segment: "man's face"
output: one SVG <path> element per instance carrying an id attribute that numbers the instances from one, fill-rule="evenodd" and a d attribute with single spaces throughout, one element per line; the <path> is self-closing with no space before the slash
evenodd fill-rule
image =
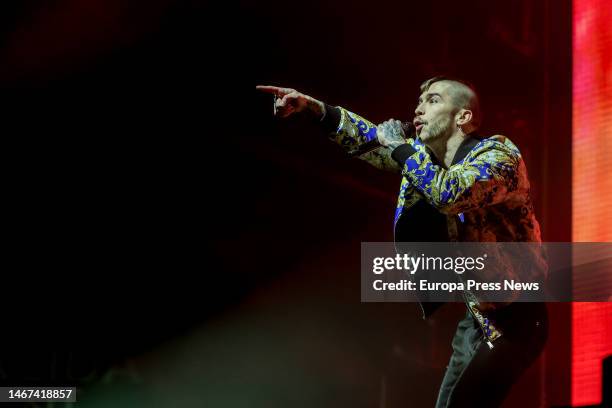
<path id="1" fill-rule="evenodd" d="M 420 95 L 417 107 L 415 111 L 415 117 L 413 123 L 415 125 L 417 134 L 423 142 L 431 142 L 443 138 L 447 138 L 451 136 L 454 130 L 454 125 L 455 115 L 458 110 L 453 101 L 451 95 L 451 90 L 452 84 L 443 81 L 439 81 L 432 84 L 425 92 Z"/>

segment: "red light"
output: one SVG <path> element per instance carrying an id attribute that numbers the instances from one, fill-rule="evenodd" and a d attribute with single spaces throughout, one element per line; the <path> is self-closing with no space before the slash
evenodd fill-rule
<path id="1" fill-rule="evenodd" d="M 573 155 L 572 210 L 573 242 L 612 242 L 612 159 L 612 85 L 612 4 L 609 0 L 574 0 L 573 5 Z M 612 303 L 574 303 L 572 309 L 572 405 L 597 404 L 601 402 L 602 359 L 612 353 Z"/>

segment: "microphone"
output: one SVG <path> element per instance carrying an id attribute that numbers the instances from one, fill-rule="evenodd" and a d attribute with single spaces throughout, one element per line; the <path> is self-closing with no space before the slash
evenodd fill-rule
<path id="1" fill-rule="evenodd" d="M 359 148 L 348 153 L 350 157 L 354 157 L 359 156 L 366 154 L 383 147 L 376 138 L 358 147 Z M 406 121 L 401 123 L 401 127 L 406 138 L 412 138 L 416 137 L 416 129 L 414 125 L 410 121 Z"/>

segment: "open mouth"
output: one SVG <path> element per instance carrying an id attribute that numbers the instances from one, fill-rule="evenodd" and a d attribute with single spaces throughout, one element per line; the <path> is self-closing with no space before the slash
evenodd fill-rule
<path id="1" fill-rule="evenodd" d="M 415 127 L 416 132 L 419 133 L 422 128 L 424 127 L 425 123 L 420 119 L 415 119 L 413 123 Z"/>

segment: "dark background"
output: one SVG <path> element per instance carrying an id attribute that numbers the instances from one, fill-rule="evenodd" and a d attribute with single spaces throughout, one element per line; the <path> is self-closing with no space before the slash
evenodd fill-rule
<path id="1" fill-rule="evenodd" d="M 570 241 L 571 211 L 571 11 L 569 1 L 447 2 L 420 3 L 343 1 L 298 3 L 282 1 L 226 3 L 198 1 L 97 1 L 2 2 L 0 13 L 0 80 L 4 142 L 5 257 L 0 377 L 5 384 L 76 384 L 95 395 L 101 388 L 112 402 L 116 391 L 162 384 L 168 395 L 193 395 L 187 406 L 304 406 L 431 406 L 450 351 L 450 339 L 462 307 L 448 307 L 432 322 L 421 322 L 415 304 L 360 304 L 358 264 L 360 241 L 392 241 L 392 219 L 399 176 L 378 171 L 357 160 L 348 160 L 306 116 L 279 122 L 272 117 L 272 98 L 254 91 L 255 84 L 289 86 L 378 122 L 391 118 L 412 119 L 420 82 L 434 75 L 449 74 L 471 80 L 480 91 L 485 118 L 481 134 L 506 134 L 520 147 L 529 170 L 536 209 L 545 241 Z M 569 311 L 565 305 L 551 305 L 553 335 L 545 356 L 522 382 L 514 402 L 557 404 L 569 402 Z M 144 402 L 152 392 L 134 395 L 133 405 L 148 405 Z"/>

